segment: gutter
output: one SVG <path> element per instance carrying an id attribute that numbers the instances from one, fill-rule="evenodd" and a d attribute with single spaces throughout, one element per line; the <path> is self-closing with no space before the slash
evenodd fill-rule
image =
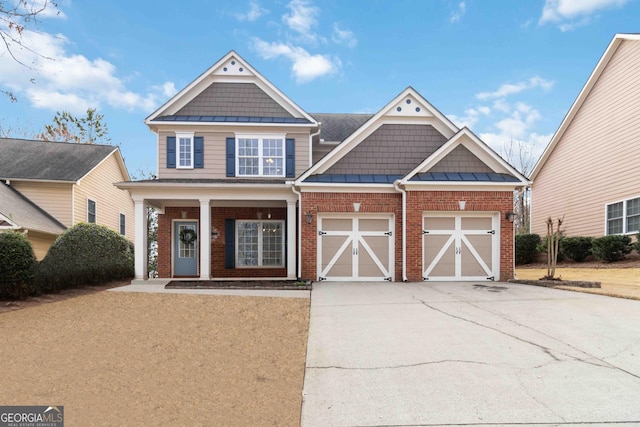
<path id="1" fill-rule="evenodd" d="M 297 275 L 298 279 L 302 279 L 302 274 L 301 270 L 302 266 L 302 199 L 301 192 L 296 189 L 294 181 L 286 181 L 285 184 L 291 185 L 292 190 L 298 197 L 298 225 L 297 229 L 298 233 L 298 246 L 297 269 Z"/>
<path id="2" fill-rule="evenodd" d="M 401 180 L 395 180 L 394 183 L 394 187 L 398 192 L 402 193 L 402 276 L 403 282 L 409 282 L 406 274 L 406 212 L 406 190 L 400 188 Z"/>

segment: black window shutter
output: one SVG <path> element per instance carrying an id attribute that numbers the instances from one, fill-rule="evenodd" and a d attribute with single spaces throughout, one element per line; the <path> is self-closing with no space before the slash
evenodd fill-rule
<path id="1" fill-rule="evenodd" d="M 225 269 L 235 269 L 235 219 L 225 219 Z"/>
<path id="2" fill-rule="evenodd" d="M 226 138 L 226 177 L 234 177 L 236 173 L 235 172 L 235 137 Z"/>
<path id="3" fill-rule="evenodd" d="M 295 177 L 295 139 L 286 139 L 286 177 L 290 178 Z"/>
<path id="4" fill-rule="evenodd" d="M 201 137 L 194 137 L 194 168 L 204 168 L 204 137 L 200 136 Z"/>
<path id="5" fill-rule="evenodd" d="M 168 136 L 166 140 L 167 147 L 166 159 L 167 157 L 167 168 L 176 168 L 176 136 Z"/>

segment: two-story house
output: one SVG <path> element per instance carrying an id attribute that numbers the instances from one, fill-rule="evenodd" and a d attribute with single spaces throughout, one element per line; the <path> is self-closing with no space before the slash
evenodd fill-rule
<path id="1" fill-rule="evenodd" d="M 146 278 L 146 207 L 149 203 L 158 209 L 158 273 L 161 278 L 195 277 L 200 279 L 261 278 L 416 281 L 429 280 L 504 280 L 513 277 L 513 225 L 508 219 L 513 207 L 513 190 L 530 183 L 467 128 L 458 128 L 410 86 L 374 115 L 307 113 L 232 50 L 147 118 L 146 123 L 157 136 L 158 179 L 117 184 L 131 192 L 135 205 L 136 231 L 136 278 Z"/>
<path id="2" fill-rule="evenodd" d="M 0 231 L 13 230 L 24 232 L 32 244 L 37 258 L 42 259 L 59 234 L 69 227 L 80 222 L 95 223 L 106 226 L 132 240 L 134 236 L 133 217 L 134 206 L 129 193 L 116 188 L 113 183 L 129 180 L 129 175 L 118 147 L 109 145 L 63 143 L 7 138 L 0 138 L 0 150 L 1 154 L 0 173 Z"/>

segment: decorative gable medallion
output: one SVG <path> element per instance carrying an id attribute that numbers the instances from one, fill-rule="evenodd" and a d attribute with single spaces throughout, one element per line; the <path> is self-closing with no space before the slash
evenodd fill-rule
<path id="1" fill-rule="evenodd" d="M 251 77 L 255 75 L 252 72 L 248 70 L 246 66 L 244 65 L 233 56 L 226 61 L 217 68 L 212 74 L 218 76 L 235 76 Z"/>
<path id="2" fill-rule="evenodd" d="M 416 98 L 410 94 L 408 94 L 398 101 L 391 107 L 386 115 L 390 116 L 415 117 L 433 117 L 433 114 L 420 102 Z"/>

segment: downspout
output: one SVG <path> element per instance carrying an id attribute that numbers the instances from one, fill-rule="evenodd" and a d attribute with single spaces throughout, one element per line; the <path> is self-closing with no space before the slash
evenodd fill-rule
<path id="1" fill-rule="evenodd" d="M 396 191 L 402 193 L 402 272 L 403 282 L 409 282 L 406 273 L 406 190 L 400 188 L 400 180 L 396 180 L 394 183 L 394 187 Z"/>
<path id="2" fill-rule="evenodd" d="M 286 184 L 291 185 L 292 190 L 298 197 L 298 246 L 297 269 L 297 278 L 301 280 L 302 274 L 301 270 L 302 266 L 302 204 L 301 193 L 296 189 L 293 181 L 287 181 Z"/>
<path id="3" fill-rule="evenodd" d="M 309 139 L 309 166 L 310 168 L 313 164 L 313 159 L 312 152 L 313 154 L 312 147 L 312 143 L 313 137 L 318 136 L 321 132 L 320 128 L 321 122 L 318 122 L 318 131 L 315 133 L 310 134 Z"/>

